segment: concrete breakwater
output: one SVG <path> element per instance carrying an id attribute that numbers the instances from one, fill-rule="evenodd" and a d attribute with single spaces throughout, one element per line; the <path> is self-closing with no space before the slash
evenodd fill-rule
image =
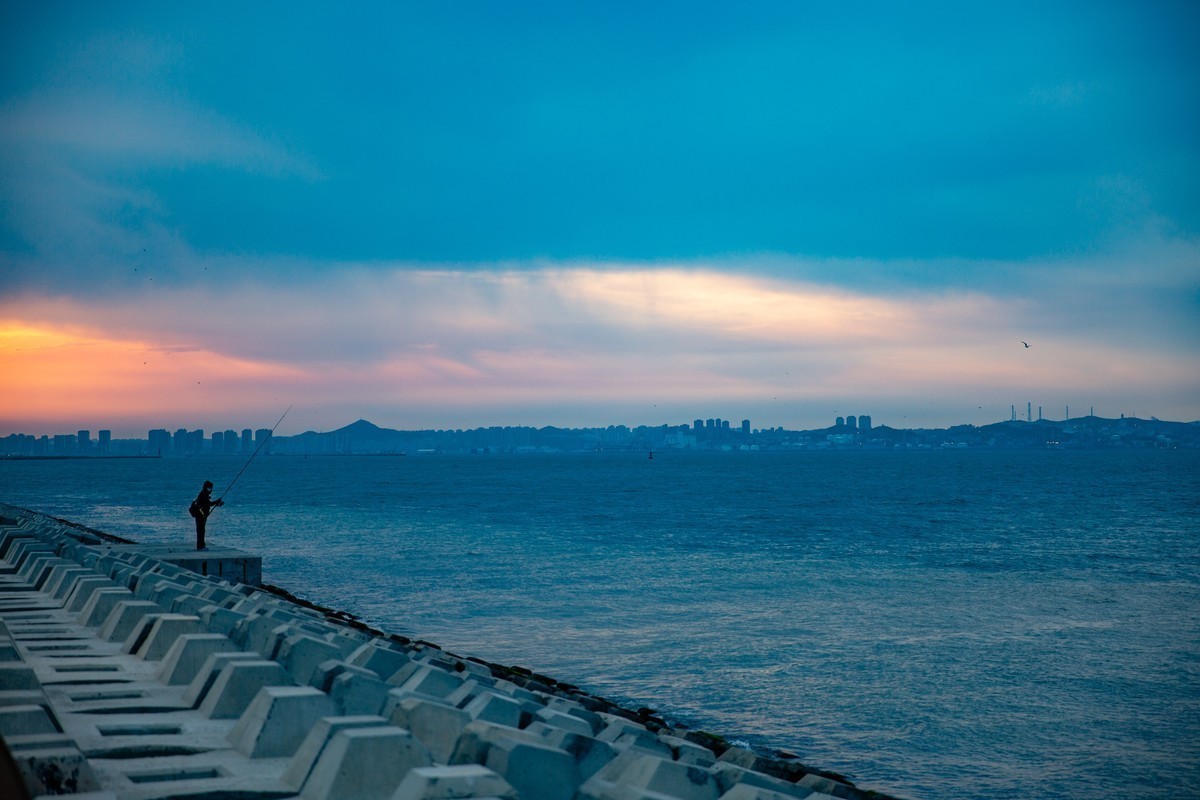
<path id="1" fill-rule="evenodd" d="M 488 797 L 530 800 L 763 800 L 884 797 L 781 753 L 761 754 L 667 720 L 647 708 L 634 711 L 529 670 L 454 655 L 432 644 L 380 632 L 348 616 L 257 585 L 256 559 L 232 550 L 200 556 L 138 545 L 28 510 L 0 504 L 0 771 L 0 796 L 26 799 L 66 794 L 90 798 L 381 800 Z"/>

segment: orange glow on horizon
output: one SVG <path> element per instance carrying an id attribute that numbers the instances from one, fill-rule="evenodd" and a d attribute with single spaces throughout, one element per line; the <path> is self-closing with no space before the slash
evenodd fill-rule
<path id="1" fill-rule="evenodd" d="M 212 406 L 215 395 L 225 399 L 232 390 L 239 400 L 247 400 L 244 385 L 270 379 L 294 378 L 298 372 L 292 368 L 234 358 L 203 349 L 182 348 L 141 341 L 115 339 L 67 328 L 7 321 L 0 322 L 0 374 L 8 375 L 0 408 L 0 423 L 19 422 L 27 424 L 81 418 L 102 420 L 116 418 L 156 419 L 166 413 L 183 416 Z"/>

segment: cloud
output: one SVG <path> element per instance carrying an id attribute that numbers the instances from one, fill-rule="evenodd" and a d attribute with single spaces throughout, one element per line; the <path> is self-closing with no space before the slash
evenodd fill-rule
<path id="1" fill-rule="evenodd" d="M 300 281 L 280 285 L 255 277 L 272 268 L 249 264 L 242 279 L 227 277 L 192 286 L 149 287 L 99 303 L 31 292 L 0 300 L 0 370 L 23 378 L 12 408 L 62 410 L 69 386 L 86 380 L 95 406 L 143 418 L 264 415 L 283 399 L 301 398 L 333 428 L 367 413 L 383 414 L 375 422 L 402 426 L 415 414 L 434 426 L 519 421 L 541 424 L 603 424 L 624 420 L 592 415 L 636 411 L 645 423 L 670 410 L 683 420 L 719 404 L 729 413 L 778 414 L 770 423 L 810 427 L 855 397 L 863 405 L 939 399 L 961 407 L 1042 397 L 1047 404 L 1084 404 L 1099 397 L 1174 418 L 1195 418 L 1200 387 L 1193 366 L 1197 331 L 1195 280 L 1186 274 L 1195 249 L 1168 247 L 1144 258 L 1178 259 L 1179 265 L 1149 280 L 1132 261 L 1122 274 L 1104 259 L 1039 274 L 1039 265 L 1019 265 L 1035 290 L 1009 294 L 959 289 L 886 295 L 696 264 L 545 264 L 490 269 L 416 269 L 412 265 L 332 264 Z M 820 407 L 820 419 L 802 418 L 806 404 Z M 1116 281 L 1122 308 L 1111 301 Z"/>
<path id="2" fill-rule="evenodd" d="M 61 284 L 63 280 L 73 281 L 84 291 L 127 286 L 137 268 L 155 267 L 160 280 L 178 280 L 186 275 L 193 249 L 173 215 L 146 176 L 209 169 L 228 170 L 275 179 L 287 178 L 308 182 L 321 180 L 321 174 L 307 159 L 248 127 L 177 96 L 119 93 L 67 88 L 8 100 L 0 106 L 0 206 L 6 213 L 0 227 L 0 244 L 8 236 L 16 241 L 0 249 L 0 257 L 8 263 L 0 287 Z"/>

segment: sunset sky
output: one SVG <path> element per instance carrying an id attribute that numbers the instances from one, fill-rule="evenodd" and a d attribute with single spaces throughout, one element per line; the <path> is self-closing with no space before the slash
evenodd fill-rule
<path id="1" fill-rule="evenodd" d="M 116 437 L 145 436 L 147 429 L 268 427 L 293 405 L 278 434 L 334 429 L 360 418 L 398 429 L 522 425 L 682 424 L 697 417 L 750 418 L 754 427 L 824 428 L 838 415 L 870 413 L 875 424 L 909 427 L 996 422 L 1030 402 L 1052 420 L 1089 413 L 1200 420 L 1200 4 L 1192 2 L 924 3 L 144 3 L 5 3 L 0 22 L 0 435 L 110 429 Z"/>

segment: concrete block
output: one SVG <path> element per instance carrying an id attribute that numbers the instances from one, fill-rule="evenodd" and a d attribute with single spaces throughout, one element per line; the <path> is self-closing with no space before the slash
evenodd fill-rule
<path id="1" fill-rule="evenodd" d="M 811 790 L 799 790 L 803 793 L 786 793 L 746 783 L 742 783 L 734 786 L 721 795 L 719 800 L 796 800 L 794 798 L 813 797 Z"/>
<path id="2" fill-rule="evenodd" d="M 511 785 L 495 772 L 481 765 L 419 767 L 410 771 L 401 782 L 390 800 L 448 800 L 452 798 L 495 798 L 499 800 L 520 800 L 519 796 Z"/>
<path id="3" fill-rule="evenodd" d="M 157 620 L 167 614 L 156 605 L 159 610 L 155 612 L 144 614 L 133 626 L 123 643 L 121 651 L 127 654 L 136 654 L 141 648 Z"/>
<path id="4" fill-rule="evenodd" d="M 134 591 L 137 598 L 144 600 L 154 600 L 153 594 L 159 586 L 173 583 L 172 578 L 161 572 L 162 562 L 157 562 L 141 575 L 137 581 Z"/>
<path id="5" fill-rule="evenodd" d="M 261 657 L 257 654 L 238 651 L 234 652 L 224 652 L 212 653 L 206 660 L 185 691 L 182 698 L 185 704 L 193 708 L 199 707 L 206 697 L 223 669 L 227 664 L 233 661 L 260 661 Z"/>
<path id="6" fill-rule="evenodd" d="M 517 728 L 521 727 L 522 709 L 521 705 L 513 699 L 491 692 L 487 691 L 481 693 L 469 702 L 464 709 L 473 720 L 480 720 L 510 727 Z"/>
<path id="7" fill-rule="evenodd" d="M 199 616 L 201 611 L 212 604 L 211 600 L 203 597 L 201 595 L 188 593 L 190 594 L 183 594 L 173 599 L 167 607 L 171 613 L 183 614 L 195 616 Z"/>
<path id="8" fill-rule="evenodd" d="M 341 657 L 341 653 L 337 647 L 331 643 L 307 634 L 296 634 L 287 637 L 280 646 L 277 657 L 282 666 L 291 674 L 296 683 L 302 685 L 307 684 L 315 671 L 324 662 Z"/>
<path id="9" fill-rule="evenodd" d="M 349 670 L 357 671 L 365 676 L 370 676 L 374 673 L 350 665 L 343 661 L 331 659 L 318 665 L 310 676 L 308 684 L 323 691 L 327 692 L 331 689 L 333 680 L 344 671 Z"/>
<path id="10" fill-rule="evenodd" d="M 648 790 L 684 800 L 718 800 L 721 790 L 713 773 L 705 768 L 683 764 L 630 750 L 619 755 L 592 777 L 585 785 L 581 793 L 603 794 L 604 784 L 614 784 Z"/>
<path id="11" fill-rule="evenodd" d="M 121 563 L 114 566 L 109 576 L 119 585 L 129 588 L 131 591 L 136 588 L 137 579 L 140 573 L 135 565 Z"/>
<path id="12" fill-rule="evenodd" d="M 198 615 L 204 620 L 209 632 L 222 634 L 232 639 L 233 632 L 240 621 L 245 618 L 245 614 L 217 605 L 210 605 L 202 609 Z"/>
<path id="13" fill-rule="evenodd" d="M 227 608 L 231 608 L 235 604 L 244 599 L 242 595 L 228 588 L 227 584 L 215 583 L 201 590 L 200 595 L 214 604 Z"/>
<path id="14" fill-rule="evenodd" d="M 559 729 L 547 728 L 543 735 L 547 743 L 556 748 L 567 752 L 575 761 L 582 781 L 586 781 L 618 756 L 618 751 L 609 743 L 600 741 L 588 735 L 583 735 Z"/>
<path id="15" fill-rule="evenodd" d="M 492 735 L 486 753 L 485 766 L 496 771 L 515 788 L 523 800 L 571 800 L 582 781 L 575 760 L 567 753 L 544 743 L 527 741 L 524 737 Z"/>
<path id="16" fill-rule="evenodd" d="M 428 665 L 419 665 L 397 688 L 404 693 L 417 693 L 433 697 L 445 698 L 462 685 L 463 679 L 456 674 Z M 402 674 L 405 670 L 401 670 L 397 675 Z M 395 676 L 388 682 L 393 683 Z"/>
<path id="17" fill-rule="evenodd" d="M 211 719 L 233 719 L 239 717 L 248 706 L 261 688 L 269 686 L 292 686 L 292 680 L 277 662 L 264 660 L 234 660 L 224 665 L 199 707 L 200 713 Z"/>
<path id="18" fill-rule="evenodd" d="M 29 705 L 18 705 L 0 706 L 0 736 L 7 738 L 15 736 L 24 736 L 59 733 L 59 728 L 44 705 Z"/>
<path id="19" fill-rule="evenodd" d="M 0 558 L 8 560 L 8 555 L 12 548 L 19 542 L 23 540 L 35 540 L 37 537 L 30 531 L 20 528 L 11 527 L 0 530 Z"/>
<path id="20" fill-rule="evenodd" d="M 157 603 L 165 608 L 169 608 L 180 598 L 189 596 L 193 594 L 193 590 L 188 586 L 184 586 L 174 582 L 163 582 L 154 587 L 150 594 L 149 599 Z"/>
<path id="21" fill-rule="evenodd" d="M 382 679 L 386 681 L 399 670 L 412 660 L 405 654 L 374 642 L 368 642 L 358 646 L 345 660 L 350 664 L 372 670 Z"/>
<path id="22" fill-rule="evenodd" d="M 431 755 L 408 731 L 386 725 L 377 727 L 343 729 L 334 734 L 322 751 L 301 791 L 301 797 L 307 800 L 390 800 L 409 770 L 433 765 Z"/>
<path id="23" fill-rule="evenodd" d="M 24 567 L 28 559 L 35 554 L 55 554 L 53 545 L 38 539 L 24 539 L 16 542 L 9 551 L 7 558 L 9 564 L 19 570 Z"/>
<path id="24" fill-rule="evenodd" d="M 13 753 L 13 762 L 29 796 L 39 797 L 69 794 L 78 797 L 83 793 L 100 792 L 101 786 L 90 764 L 80 751 L 70 743 L 38 748 L 20 749 Z"/>
<path id="25" fill-rule="evenodd" d="M 103 588 L 116 587 L 117 585 L 107 577 L 94 574 L 89 576 L 84 576 L 75 581 L 64 602 L 63 608 L 68 612 L 78 614 L 86 604 L 94 591 Z"/>
<path id="26" fill-rule="evenodd" d="M 654 755 L 669 760 L 673 760 L 674 754 L 669 746 L 659 740 L 656 734 L 639 724 L 619 717 L 610 719 L 607 725 L 596 737 L 602 741 L 606 741 L 612 744 L 619 750 L 635 748 L 644 753 Z"/>
<path id="27" fill-rule="evenodd" d="M 118 602 L 133 599 L 133 593 L 121 586 L 115 586 L 95 591 L 87 603 L 80 612 L 79 619 L 82 624 L 89 627 L 96 627 L 102 624 Z"/>
<path id="28" fill-rule="evenodd" d="M 262 615 L 253 615 L 238 622 L 230 637 L 247 649 L 257 652 L 266 658 L 273 659 L 281 642 L 293 631 L 290 623 L 282 622 L 274 616 Z"/>
<path id="29" fill-rule="evenodd" d="M 797 782 L 798 786 L 809 789 L 815 793 L 840 798 L 857 798 L 861 794 L 854 788 L 844 783 L 813 773 L 804 776 Z"/>
<path id="30" fill-rule="evenodd" d="M 677 737 L 659 734 L 658 740 L 670 748 L 673 760 L 681 763 L 706 767 L 710 767 L 716 763 L 716 755 L 709 749 L 684 739 Z"/>
<path id="31" fill-rule="evenodd" d="M 463 680 L 460 686 L 445 697 L 446 700 L 457 707 L 464 708 L 478 696 L 486 692 L 501 695 L 512 699 L 512 695 L 507 691 L 507 687 L 496 687 L 494 679 L 484 678 L 477 676 L 472 676 Z"/>
<path id="32" fill-rule="evenodd" d="M 22 663 L 0 663 L 0 687 L 7 691 L 26 690 L 34 690 L 41 691 L 41 684 L 33 667 Z"/>
<path id="33" fill-rule="evenodd" d="M 189 685 L 212 654 L 222 652 L 237 652 L 237 647 L 224 635 L 208 633 L 194 633 L 179 636 L 164 657 L 157 673 L 158 680 L 167 685 Z"/>
<path id="34" fill-rule="evenodd" d="M 42 592 L 56 599 L 60 599 L 74 579 L 84 575 L 94 574 L 91 570 L 76 563 L 67 562 L 53 567 L 42 587 Z M 64 583 L 68 585 L 64 589 Z"/>
<path id="35" fill-rule="evenodd" d="M 536 719 L 551 727 L 589 737 L 594 736 L 595 732 L 585 719 L 575 715 L 548 708 L 544 708 L 537 711 L 535 715 Z"/>
<path id="36" fill-rule="evenodd" d="M 18 574 L 32 590 L 40 591 L 53 568 L 60 565 L 76 563 L 52 554 L 39 554 L 28 559 L 25 566 Z"/>
<path id="37" fill-rule="evenodd" d="M 148 601 L 136 600 L 124 600 L 117 603 L 99 629 L 98 636 L 105 641 L 125 641 L 146 615 L 156 613 L 162 613 L 162 609 L 155 604 Z"/>
<path id="38" fill-rule="evenodd" d="M 329 693 L 340 714 L 349 715 L 380 714 L 389 698 L 390 687 L 370 671 L 348 666 L 335 677 L 330 684 Z"/>
<path id="39" fill-rule="evenodd" d="M 287 757 L 293 756 L 308 732 L 320 719 L 334 714 L 333 703 L 327 695 L 311 687 L 289 687 L 267 686 L 260 690 L 228 736 L 229 740 L 239 752 L 251 759 Z"/>
<path id="40" fill-rule="evenodd" d="M 763 793 L 761 800 L 775 800 L 779 797 L 786 798 L 805 798 L 813 794 L 813 790 L 791 782 L 756 771 L 737 766 L 731 763 L 718 761 L 710 770 L 724 792 L 721 796 L 722 800 L 730 798 L 730 792 L 737 789 L 734 798 L 755 798 L 754 791 Z"/>
<path id="41" fill-rule="evenodd" d="M 142 644 L 135 654 L 145 661 L 160 661 L 174 644 L 177 638 L 186 634 L 202 633 L 206 630 L 201 620 L 194 616 L 174 614 L 163 614 L 155 620 Z"/>
<path id="42" fill-rule="evenodd" d="M 394 725 L 409 730 L 430 752 L 436 762 L 448 763 L 455 750 L 459 737 L 471 720 L 467 712 L 436 700 L 415 696 L 405 696 L 391 709 L 389 719 Z"/>
<path id="43" fill-rule="evenodd" d="M 303 787 L 329 741 L 339 731 L 343 729 L 377 727 L 389 725 L 386 719 L 376 716 L 360 716 L 338 717 L 331 716 L 319 719 L 306 736 L 290 761 L 282 777 L 284 785 L 298 792 Z"/>

